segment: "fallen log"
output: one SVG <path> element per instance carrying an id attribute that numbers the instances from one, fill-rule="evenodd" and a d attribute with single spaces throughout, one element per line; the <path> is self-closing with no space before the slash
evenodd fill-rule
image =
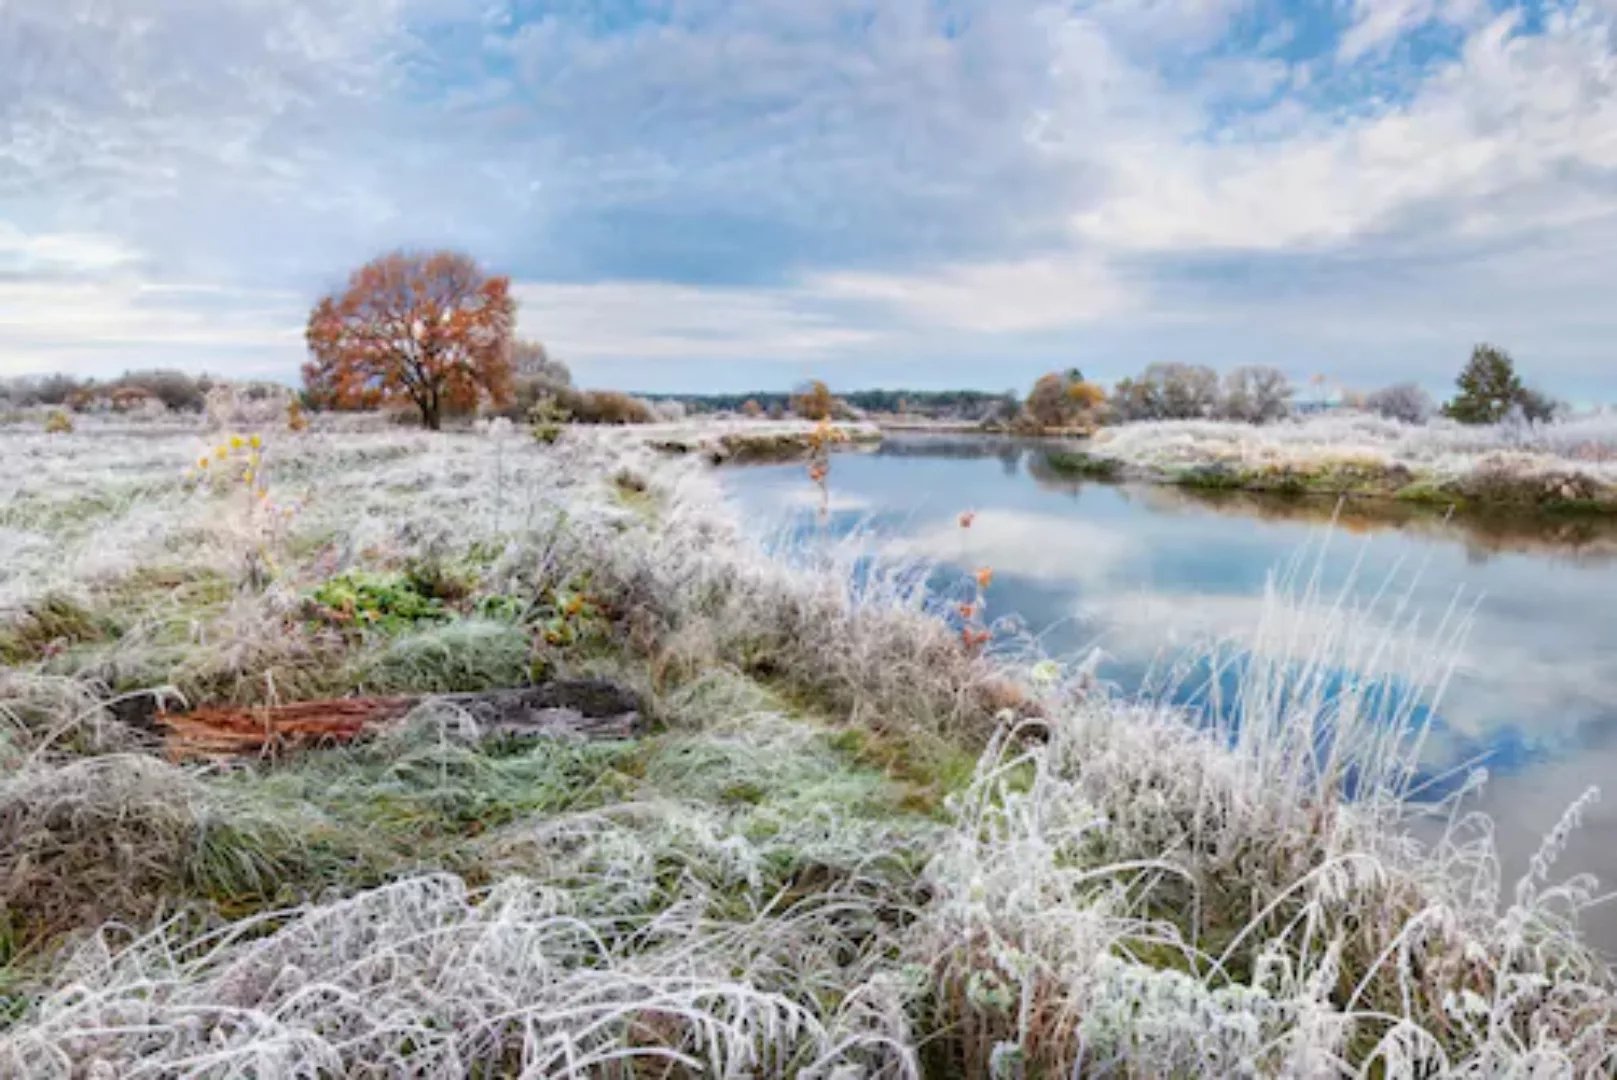
<path id="1" fill-rule="evenodd" d="M 612 683 L 596 680 L 560 680 L 534 687 L 442 695 L 344 698 L 245 708 L 207 708 L 181 713 L 157 712 L 153 719 L 163 734 L 168 757 L 178 760 L 256 755 L 271 756 L 291 750 L 353 742 L 400 721 L 424 704 L 434 704 L 463 714 L 474 739 L 509 738 L 617 739 L 633 737 L 641 730 L 640 703 L 634 694 Z"/>

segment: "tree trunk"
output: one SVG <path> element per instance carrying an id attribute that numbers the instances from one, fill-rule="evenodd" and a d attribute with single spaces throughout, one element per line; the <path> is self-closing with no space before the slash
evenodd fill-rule
<path id="1" fill-rule="evenodd" d="M 440 411 L 437 406 L 436 402 L 422 402 L 420 406 L 422 415 L 423 426 L 428 430 L 435 431 L 441 431 L 441 424 Z"/>

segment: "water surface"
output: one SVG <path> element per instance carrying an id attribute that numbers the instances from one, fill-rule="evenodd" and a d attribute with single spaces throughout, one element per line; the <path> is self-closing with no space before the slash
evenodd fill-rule
<path id="1" fill-rule="evenodd" d="M 1101 648 L 1101 673 L 1126 692 L 1141 689 L 1211 636 L 1241 635 L 1259 619 L 1267 580 L 1306 549 L 1319 573 L 1321 602 L 1297 616 L 1328 621 L 1328 602 L 1339 596 L 1386 622 L 1392 662 L 1417 670 L 1431 657 L 1440 625 L 1462 617 L 1470 621 L 1424 757 L 1434 777 L 1480 757 L 1491 775 L 1478 804 L 1492 814 L 1512 878 L 1571 801 L 1589 786 L 1609 782 L 1611 799 L 1595 805 L 1558 866 L 1568 871 L 1593 870 L 1607 889 L 1617 884 L 1617 522 L 1513 518 L 1450 519 L 1408 508 L 1236 495 L 1206 496 L 1175 488 L 1078 481 L 1054 474 L 1042 445 L 975 437 L 899 436 L 872 453 L 837 455 L 830 475 L 830 531 L 869 527 L 899 550 L 934 559 L 959 579 L 979 567 L 992 567 L 991 615 L 1009 616 L 1049 654 L 1070 657 Z M 818 529 L 819 495 L 798 465 L 735 469 L 724 473 L 726 486 L 756 520 L 782 520 Z M 1602 908 L 1587 928 L 1604 946 L 1617 948 L 1617 903 Z M 968 530 L 958 520 L 966 510 L 976 515 Z"/>

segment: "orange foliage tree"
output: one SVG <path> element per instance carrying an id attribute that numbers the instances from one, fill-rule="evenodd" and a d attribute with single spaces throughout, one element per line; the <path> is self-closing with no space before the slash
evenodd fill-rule
<path id="1" fill-rule="evenodd" d="M 1038 379 L 1028 397 L 1025 406 L 1027 413 L 1040 426 L 1053 428 L 1073 425 L 1104 405 L 1106 399 L 1104 390 L 1095 384 L 1082 379 L 1081 373 L 1074 370 L 1066 373 L 1049 373 Z"/>
<path id="2" fill-rule="evenodd" d="M 830 419 L 834 406 L 834 401 L 826 384 L 819 380 L 813 380 L 799 388 L 791 400 L 792 409 L 800 418 L 812 421 Z"/>
<path id="3" fill-rule="evenodd" d="M 486 275 L 471 258 L 452 252 L 418 253 L 395 252 L 375 259 L 353 273 L 344 291 L 321 298 L 310 317 L 305 337 L 313 359 L 302 368 L 311 400 L 335 408 L 369 408 L 392 401 L 409 401 L 419 409 L 424 427 L 438 431 L 444 409 L 469 409 L 485 393 L 496 407 L 509 403 L 512 392 L 511 348 L 515 308 L 507 277 Z"/>

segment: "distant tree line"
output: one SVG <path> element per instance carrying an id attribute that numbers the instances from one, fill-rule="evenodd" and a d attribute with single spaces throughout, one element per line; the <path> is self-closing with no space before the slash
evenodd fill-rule
<path id="1" fill-rule="evenodd" d="M 980 421 L 1009 407 L 1014 410 L 1021 402 L 1015 391 L 998 393 L 976 390 L 912 390 L 879 388 L 842 392 L 835 397 L 847 409 L 869 414 L 903 415 L 942 420 Z M 795 400 L 803 395 L 805 386 L 789 391 L 757 391 L 742 393 L 676 394 L 647 394 L 646 398 L 656 401 L 680 401 L 694 414 L 728 413 L 759 416 L 796 415 Z"/>
<path id="2" fill-rule="evenodd" d="M 1284 373 L 1273 367 L 1247 364 L 1219 376 L 1211 367 L 1178 363 L 1152 363 L 1139 375 L 1119 380 L 1109 397 L 1074 370 L 1041 376 L 1021 406 L 1020 422 L 1046 428 L 1085 424 L 1204 419 L 1261 424 L 1282 420 L 1298 409 L 1296 390 Z M 1565 406 L 1543 393 L 1524 385 L 1509 354 L 1493 345 L 1477 345 L 1457 381 L 1457 394 L 1441 408 L 1442 415 L 1462 424 L 1494 424 L 1515 418 L 1529 422 L 1547 422 L 1565 411 Z M 1407 381 L 1364 394 L 1343 390 L 1338 404 L 1409 424 L 1424 423 L 1439 411 L 1437 404 L 1418 384 Z M 1328 380 L 1316 375 L 1313 384 L 1323 389 Z M 1326 407 L 1323 398 L 1314 407 Z"/>
<path id="3" fill-rule="evenodd" d="M 90 378 L 81 379 L 65 374 L 15 377 L 0 381 L 0 400 L 13 408 L 56 407 L 80 412 L 99 411 L 133 411 L 139 409 L 160 408 L 176 412 L 202 412 L 208 392 L 217 382 L 209 375 L 190 375 L 170 368 L 127 372 L 116 378 L 101 380 Z"/>
<path id="4" fill-rule="evenodd" d="M 1260 424 L 1282 420 L 1299 407 L 1291 381 L 1277 368 L 1244 364 L 1220 376 L 1210 366 L 1160 362 L 1117 382 L 1110 394 L 1074 367 L 1040 376 L 1024 399 L 1013 391 L 872 389 L 833 394 L 824 381 L 809 381 L 791 392 L 633 396 L 619 391 L 578 389 L 566 364 L 550 356 L 543 344 L 514 337 L 515 304 L 506 276 L 490 275 L 464 254 L 441 252 L 385 254 L 353 272 L 344 288 L 321 298 L 311 313 L 305 334 L 311 360 L 303 366 L 302 409 L 367 410 L 391 405 L 436 430 L 445 417 L 483 412 L 550 425 L 563 422 L 623 424 L 680 419 L 689 411 L 809 419 L 858 419 L 872 413 L 969 422 L 1010 431 L 1084 430 L 1108 423 L 1208 419 Z M 155 368 L 100 381 L 59 374 L 0 379 L 0 403 L 13 408 L 45 407 L 74 410 L 204 412 L 215 378 Z M 1490 424 L 1517 418 L 1534 423 L 1553 419 L 1565 407 L 1523 383 L 1508 352 L 1479 343 L 1458 379 L 1458 392 L 1440 411 L 1459 423 Z M 1361 396 L 1344 391 L 1341 402 L 1403 423 L 1423 423 L 1438 410 L 1430 396 L 1415 383 L 1400 383 Z M 250 384 L 230 391 L 251 398 L 256 391 Z M 264 383 L 257 391 L 286 393 Z"/>

